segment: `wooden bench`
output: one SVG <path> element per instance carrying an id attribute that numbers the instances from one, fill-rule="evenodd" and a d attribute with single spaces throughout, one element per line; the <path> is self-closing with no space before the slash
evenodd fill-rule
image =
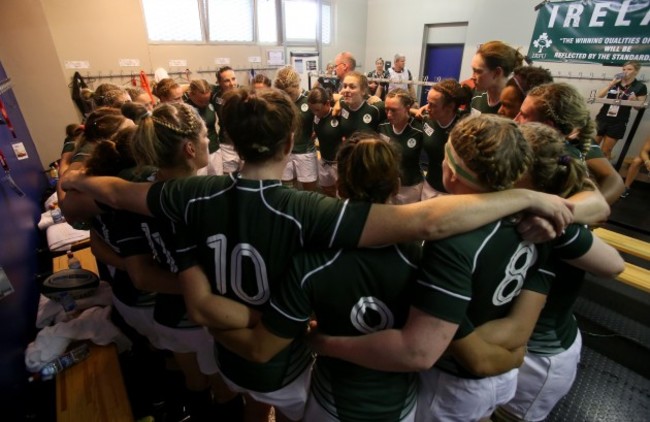
<path id="1" fill-rule="evenodd" d="M 601 239 L 619 251 L 645 260 L 650 262 L 650 244 L 646 242 L 609 230 L 602 228 L 598 228 L 593 231 Z M 643 291 L 650 293 L 650 270 L 638 266 L 627 262 L 625 262 L 625 269 L 617 278 L 617 280 Z"/>
<path id="2" fill-rule="evenodd" d="M 116 348 L 114 344 L 103 346 L 91 344 L 88 358 L 67 369 L 56 376 L 56 409 L 58 422 L 97 421 L 111 422 L 116 421 L 133 421 L 133 415 L 123 379 Z M 84 268 L 97 273 L 97 266 L 96 261 L 89 247 L 73 252 Z M 53 259 L 53 271 L 68 268 L 66 254 Z"/>

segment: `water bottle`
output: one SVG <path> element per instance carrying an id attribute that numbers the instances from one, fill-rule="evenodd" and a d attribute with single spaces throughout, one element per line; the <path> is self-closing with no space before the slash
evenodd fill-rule
<path id="1" fill-rule="evenodd" d="M 84 343 L 79 346 L 71 350 L 48 363 L 39 371 L 40 377 L 43 380 L 48 380 L 53 378 L 56 374 L 61 372 L 65 369 L 72 366 L 88 357 L 89 353 L 89 348 L 88 344 Z"/>
<path id="2" fill-rule="evenodd" d="M 69 250 L 66 252 L 68 259 L 68 268 L 71 269 L 81 269 L 82 267 L 81 263 L 78 258 L 76 258 L 71 250 Z"/>
<path id="3" fill-rule="evenodd" d="M 62 292 L 59 297 L 59 303 L 60 303 L 69 319 L 74 318 L 79 315 L 79 309 L 78 311 L 76 300 L 67 292 Z"/>
<path id="4" fill-rule="evenodd" d="M 50 205 L 50 213 L 54 223 L 57 224 L 63 222 L 64 220 L 61 210 L 58 206 L 52 205 Z"/>

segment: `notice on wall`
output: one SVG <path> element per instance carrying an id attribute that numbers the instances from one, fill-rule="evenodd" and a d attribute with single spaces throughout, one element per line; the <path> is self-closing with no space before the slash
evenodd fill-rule
<path id="1" fill-rule="evenodd" d="M 228 57 L 217 57 L 219 58 L 215 58 L 215 64 L 220 65 L 229 65 L 230 63 L 230 58 Z"/>
<path id="2" fill-rule="evenodd" d="M 529 48 L 528 55 L 533 61 L 561 62 L 596 63 L 610 65 L 621 65 L 628 60 L 636 60 L 650 65 L 650 2 L 646 0 L 628 0 L 622 1 L 592 0 L 588 2 L 581 1 L 549 2 L 540 8 Z"/>
<path id="3" fill-rule="evenodd" d="M 262 63 L 261 56 L 249 56 L 248 58 L 248 62 L 251 63 Z"/>
<path id="4" fill-rule="evenodd" d="M 139 59 L 135 59 L 121 58 L 123 59 L 119 59 L 119 66 L 122 67 L 140 67 L 140 61 Z"/>
<path id="5" fill-rule="evenodd" d="M 66 69 L 86 69 L 90 68 L 90 65 L 89 61 L 66 61 L 65 60 L 64 65 Z"/>
<path id="6" fill-rule="evenodd" d="M 273 66 L 277 65 L 281 66 L 285 64 L 284 53 L 283 51 L 273 50 L 269 50 L 271 51 L 267 51 L 267 64 Z"/>
<path id="7" fill-rule="evenodd" d="M 186 68 L 187 66 L 187 60 L 185 59 L 171 59 L 173 60 L 169 60 L 169 67 L 182 67 Z"/>
<path id="8" fill-rule="evenodd" d="M 12 148 L 18 160 L 22 160 L 27 159 L 29 158 L 28 153 L 23 142 L 15 142 L 17 143 L 12 143 Z"/>

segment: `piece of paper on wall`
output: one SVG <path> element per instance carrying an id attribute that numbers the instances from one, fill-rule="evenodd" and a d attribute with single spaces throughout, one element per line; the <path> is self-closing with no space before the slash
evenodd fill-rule
<path id="1" fill-rule="evenodd" d="M 215 64 L 220 65 L 229 65 L 230 63 L 230 58 L 228 57 L 219 57 L 215 58 Z"/>
<path id="2" fill-rule="evenodd" d="M 90 64 L 89 61 L 65 61 L 64 64 L 65 68 L 70 69 L 86 69 L 90 68 Z"/>
<path id="3" fill-rule="evenodd" d="M 173 60 L 169 60 L 169 67 L 187 67 L 187 60 L 185 59 L 171 59 Z"/>
<path id="4" fill-rule="evenodd" d="M 14 152 L 18 160 L 22 160 L 30 158 L 29 157 L 27 151 L 23 143 L 21 142 L 16 142 L 18 143 L 13 143 L 12 146 Z"/>
<path id="5" fill-rule="evenodd" d="M 248 62 L 251 63 L 261 63 L 261 56 L 249 56 L 248 58 Z"/>
<path id="6" fill-rule="evenodd" d="M 140 61 L 139 59 L 135 59 L 121 58 L 123 59 L 119 59 L 119 66 L 122 67 L 140 67 Z"/>
<path id="7" fill-rule="evenodd" d="M 1 266 L 0 269 L 0 299 L 2 299 L 7 296 L 14 292 L 14 289 L 7 276 L 3 268 Z"/>
<path id="8" fill-rule="evenodd" d="M 268 51 L 267 54 L 267 64 L 270 65 L 280 65 L 280 66 L 285 64 L 284 53 L 283 51 Z"/>

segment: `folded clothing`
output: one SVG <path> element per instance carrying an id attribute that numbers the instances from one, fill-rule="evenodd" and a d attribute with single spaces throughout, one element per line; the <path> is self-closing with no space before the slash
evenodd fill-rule
<path id="1" fill-rule="evenodd" d="M 37 372 L 46 364 L 64 353 L 70 342 L 77 340 L 90 340 L 99 345 L 105 345 L 115 341 L 118 345 L 118 349 L 129 348 L 129 341 L 110 320 L 111 305 L 104 307 L 92 307 L 85 310 L 77 317 L 67 322 L 60 322 L 50 327 L 46 327 L 40 331 L 33 342 L 29 344 L 25 353 L 25 361 L 28 371 Z"/>
<path id="2" fill-rule="evenodd" d="M 54 224 L 47 228 L 46 235 L 50 251 L 66 251 L 71 248 L 71 245 L 78 242 L 89 239 L 89 230 L 77 230 L 67 223 L 61 223 L 59 224 Z"/>
<path id="3" fill-rule="evenodd" d="M 64 310 L 61 304 L 42 295 L 40 297 L 36 322 L 36 328 L 43 328 L 55 323 L 68 320 L 69 316 Z M 99 285 L 93 295 L 88 297 L 76 300 L 76 309 L 80 311 L 95 306 L 108 306 L 112 304 L 112 290 L 110 285 L 104 281 L 100 281 Z"/>

